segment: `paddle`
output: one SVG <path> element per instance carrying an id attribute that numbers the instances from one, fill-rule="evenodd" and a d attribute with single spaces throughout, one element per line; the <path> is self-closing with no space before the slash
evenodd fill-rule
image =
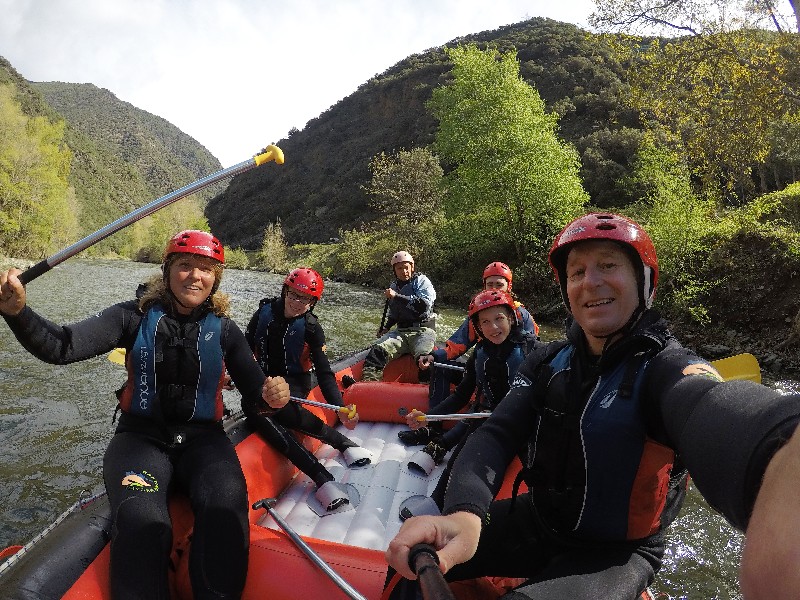
<path id="1" fill-rule="evenodd" d="M 386 322 L 387 314 L 390 300 L 387 298 L 384 305 L 382 316 L 378 332 L 379 337 L 384 333 L 382 333 Z"/>
<path id="2" fill-rule="evenodd" d="M 758 383 L 762 381 L 759 363 L 754 355 L 747 353 L 743 353 L 714 361 L 711 363 L 726 381 L 737 380 L 749 380 Z"/>
<path id="3" fill-rule="evenodd" d="M 439 558 L 435 548 L 427 544 L 420 543 L 412 547 L 409 552 L 409 568 L 417 575 L 424 600 L 455 600 L 455 596 L 450 589 L 439 567 Z"/>
<path id="4" fill-rule="evenodd" d="M 350 405 L 352 408 L 319 402 L 315 401 L 292 396 L 289 399 L 298 403 L 313 406 L 346 414 L 348 419 L 353 419 L 357 413 L 355 404 Z"/>
<path id="5" fill-rule="evenodd" d="M 129 225 L 188 195 L 204 188 L 218 181 L 244 172 L 267 162 L 274 161 L 278 164 L 283 164 L 284 160 L 282 151 L 277 146 L 271 145 L 252 158 L 202 178 L 151 202 L 118 219 L 70 246 L 43 260 L 20 274 L 19 279 L 22 284 L 26 284 L 73 256 Z"/>
<path id="6" fill-rule="evenodd" d="M 453 370 L 462 372 L 465 371 L 465 367 L 461 366 L 448 364 L 444 363 L 434 362 L 429 365 L 436 368 Z"/>
<path id="7" fill-rule="evenodd" d="M 301 551 L 331 579 L 347 596 L 353 600 L 368 600 L 347 582 L 337 573 L 306 543 L 280 515 L 274 508 L 276 500 L 273 498 L 259 500 L 252 505 L 253 510 L 257 510 L 261 508 L 265 509 Z"/>

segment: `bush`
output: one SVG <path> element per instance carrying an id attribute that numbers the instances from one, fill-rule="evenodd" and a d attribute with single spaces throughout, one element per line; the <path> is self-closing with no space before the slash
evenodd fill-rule
<path id="1" fill-rule="evenodd" d="M 225 247 L 225 262 L 227 268 L 243 270 L 249 268 L 249 260 L 245 252 L 239 248 L 229 248 Z"/>

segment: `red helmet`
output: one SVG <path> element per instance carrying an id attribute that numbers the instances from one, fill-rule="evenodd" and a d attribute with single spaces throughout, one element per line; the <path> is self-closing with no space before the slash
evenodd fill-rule
<path id="1" fill-rule="evenodd" d="M 513 299 L 506 291 L 492 290 L 485 290 L 478 293 L 471 301 L 469 305 L 468 312 L 469 317 L 473 317 L 483 310 L 494 306 L 503 305 L 508 306 L 515 314 L 515 304 Z"/>
<path id="2" fill-rule="evenodd" d="M 617 242 L 631 248 L 641 261 L 640 282 L 640 300 L 647 309 L 652 305 L 659 273 L 655 247 L 650 237 L 639 224 L 623 216 L 610 213 L 591 213 L 573 220 L 556 237 L 549 253 L 549 262 L 561 287 L 565 305 L 570 308 L 566 292 L 566 276 L 565 272 L 568 252 L 573 244 L 589 240 L 608 240 Z"/>
<path id="3" fill-rule="evenodd" d="M 511 289 L 512 283 L 512 271 L 504 262 L 494 261 L 485 267 L 482 278 L 484 282 L 489 276 L 499 276 L 505 279 L 508 283 L 508 288 Z"/>
<path id="4" fill-rule="evenodd" d="M 311 296 L 318 300 L 321 296 L 324 288 L 323 280 L 320 274 L 311 268 L 301 267 L 292 270 L 287 276 L 284 282 L 285 285 L 300 292 Z"/>
<path id="5" fill-rule="evenodd" d="M 164 251 L 163 260 L 165 260 L 171 255 L 177 253 L 190 253 L 215 259 L 224 265 L 224 248 L 222 244 L 218 239 L 208 232 L 197 230 L 185 230 L 174 235 L 169 241 Z"/>

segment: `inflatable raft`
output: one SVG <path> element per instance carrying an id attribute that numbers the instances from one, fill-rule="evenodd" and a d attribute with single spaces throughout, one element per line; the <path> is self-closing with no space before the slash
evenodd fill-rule
<path id="1" fill-rule="evenodd" d="M 370 600 L 388 599 L 397 581 L 384 561 L 384 552 L 401 525 L 400 506 L 409 497 L 432 493 L 445 464 L 437 466 L 429 477 L 408 466 L 408 459 L 420 447 L 406 447 L 398 441 L 397 432 L 406 427 L 400 409 L 428 409 L 428 385 L 418 383 L 416 365 L 410 360 L 396 360 L 387 367 L 382 382 L 357 382 L 344 389 L 342 377 L 360 378 L 364 351 L 333 364 L 346 404 L 356 404 L 361 420 L 353 431 L 343 431 L 371 454 L 370 465 L 347 469 L 339 452 L 311 437 L 302 440 L 348 490 L 350 504 L 327 513 L 315 498 L 313 482 L 250 430 L 241 413 L 225 418 L 226 431 L 235 445 L 246 477 L 250 507 L 264 499 L 276 499 L 272 505 L 284 527 L 263 509 L 250 509 L 250 550 L 248 575 L 243 599 L 295 600 L 299 598 L 348 598 L 348 594 L 286 534 L 286 524 L 330 569 L 363 597 Z M 5 600 L 104 600 L 110 598 L 108 577 L 110 513 L 105 493 L 78 501 L 41 534 L 24 546 L 7 548 L 0 555 L 0 589 Z M 187 498 L 177 494 L 171 501 L 170 511 L 173 522 L 173 539 L 171 583 L 173 598 L 192 599 L 188 568 L 193 519 Z M 484 579 L 450 585 L 457 598 L 494 598 L 511 588 L 515 580 Z M 519 464 L 508 471 L 500 497 L 509 495 Z M 333 411 L 308 407 L 332 425 L 337 421 Z M 309 398 L 323 400 L 317 387 Z"/>

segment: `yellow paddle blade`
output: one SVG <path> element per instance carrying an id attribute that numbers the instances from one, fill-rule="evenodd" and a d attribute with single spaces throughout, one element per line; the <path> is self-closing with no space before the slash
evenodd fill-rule
<path id="1" fill-rule="evenodd" d="M 759 364 L 755 356 L 748 353 L 743 353 L 737 355 L 713 361 L 711 363 L 726 381 L 735 380 L 750 380 L 761 384 L 761 372 Z"/>
<path id="2" fill-rule="evenodd" d="M 120 365 L 125 365 L 126 352 L 126 348 L 116 348 L 111 351 L 107 357 L 110 362 Z"/>

